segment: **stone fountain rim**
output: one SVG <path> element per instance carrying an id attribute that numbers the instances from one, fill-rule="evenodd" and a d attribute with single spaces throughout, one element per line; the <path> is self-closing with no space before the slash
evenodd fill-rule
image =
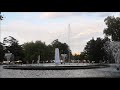
<path id="1" fill-rule="evenodd" d="M 104 64 L 98 64 L 96 65 L 92 65 L 78 66 L 21 66 L 13 65 L 9 65 L 3 66 L 4 69 L 8 69 L 19 70 L 71 70 L 75 69 L 73 70 L 78 69 L 92 69 L 101 68 L 110 67 L 110 65 Z"/>

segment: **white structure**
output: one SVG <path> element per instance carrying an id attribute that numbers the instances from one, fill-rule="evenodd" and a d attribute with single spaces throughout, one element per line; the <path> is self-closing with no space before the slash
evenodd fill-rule
<path id="1" fill-rule="evenodd" d="M 39 64 L 40 62 L 40 56 L 39 54 L 37 63 Z"/>
<path id="2" fill-rule="evenodd" d="M 67 56 L 67 54 L 61 54 L 62 60 L 63 58 L 63 62 L 65 65 L 65 60 Z"/>
<path id="3" fill-rule="evenodd" d="M 59 49 L 57 48 L 55 48 L 55 64 L 58 65 L 61 63 L 60 60 Z"/>
<path id="4" fill-rule="evenodd" d="M 5 58 L 8 60 L 6 61 L 10 61 L 11 57 L 12 57 L 12 53 L 8 52 L 9 53 L 5 53 Z"/>

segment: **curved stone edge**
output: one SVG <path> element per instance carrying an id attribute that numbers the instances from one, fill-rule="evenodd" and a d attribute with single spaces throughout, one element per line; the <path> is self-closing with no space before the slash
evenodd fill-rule
<path id="1" fill-rule="evenodd" d="M 110 65 L 87 65 L 85 66 L 3 66 L 4 69 L 8 69 L 19 70 L 66 70 L 79 69 L 90 69 L 101 68 L 110 67 Z"/>

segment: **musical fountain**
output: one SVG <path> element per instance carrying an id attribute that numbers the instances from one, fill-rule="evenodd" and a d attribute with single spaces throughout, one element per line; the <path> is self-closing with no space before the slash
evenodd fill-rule
<path id="1" fill-rule="evenodd" d="M 55 48 L 55 64 L 57 65 L 61 64 L 60 59 L 60 55 L 59 57 L 60 53 L 59 55 L 59 49 L 57 48 Z"/>
<path id="2" fill-rule="evenodd" d="M 61 64 L 60 59 L 59 49 L 57 48 L 55 48 L 55 61 L 54 65 L 50 66 L 52 65 L 46 65 L 48 66 L 41 64 L 43 65 L 35 65 L 37 66 L 31 65 L 25 65 L 27 66 L 19 65 L 11 65 L 3 66 L 4 69 L 13 69 L 28 70 L 64 70 L 79 69 L 88 69 L 99 68 L 103 68 L 109 66 L 107 65 L 97 65 L 99 64 L 91 65 L 71 65 L 63 64 L 65 65 Z M 40 57 L 39 55 L 38 58 L 38 62 L 39 64 Z M 61 56 L 63 56 L 65 59 L 66 55 L 67 54 L 65 54 Z"/>

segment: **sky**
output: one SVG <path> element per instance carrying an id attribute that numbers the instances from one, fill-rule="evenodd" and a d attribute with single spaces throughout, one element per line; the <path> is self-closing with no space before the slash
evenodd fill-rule
<path id="1" fill-rule="evenodd" d="M 67 43 L 72 51 L 73 54 L 77 53 L 78 54 L 83 51 L 85 46 L 87 42 L 93 38 L 95 39 L 98 37 L 104 38 L 103 30 L 107 27 L 106 26 L 104 22 L 104 19 L 108 16 L 119 16 L 119 12 L 1 12 L 4 18 L 5 19 L 0 22 L 1 36 L 1 40 L 2 42 L 4 37 L 12 36 L 18 40 L 19 42 L 19 44 L 24 44 L 25 42 L 29 42 L 33 41 L 40 40 L 48 45 L 49 44 L 54 40 L 57 39 L 61 42 L 63 43 Z M 70 25 L 70 30 L 69 27 L 69 23 Z M 70 36 L 69 34 L 70 31 Z"/>

